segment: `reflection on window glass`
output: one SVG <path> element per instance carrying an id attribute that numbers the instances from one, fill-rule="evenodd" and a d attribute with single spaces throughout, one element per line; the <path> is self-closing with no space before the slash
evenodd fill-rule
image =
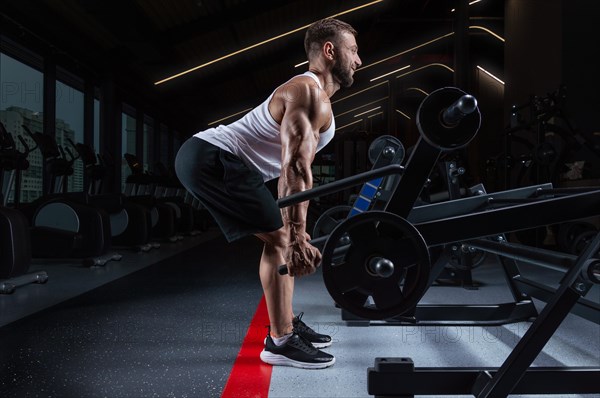
<path id="1" fill-rule="evenodd" d="M 175 157 L 178 151 L 181 146 L 182 142 L 181 135 L 178 131 L 175 131 L 173 137 L 173 153 L 171 159 L 175 159 Z"/>
<path id="2" fill-rule="evenodd" d="M 124 113 L 122 115 L 122 154 L 121 185 L 122 193 L 125 189 L 125 183 L 128 176 L 131 175 L 131 170 L 127 162 L 123 156 L 127 153 L 136 155 L 136 119 L 128 114 Z"/>
<path id="3" fill-rule="evenodd" d="M 17 136 L 23 137 L 29 147 L 34 148 L 33 140 L 26 134 L 23 124 L 33 132 L 43 132 L 43 73 L 0 52 L 0 120 L 16 142 L 17 148 L 21 151 L 25 150 Z M 43 188 L 42 157 L 39 150 L 35 150 L 28 155 L 29 168 L 23 171 L 20 187 L 21 191 L 20 202 L 31 202 L 42 195 Z M 14 185 L 8 194 L 9 202 L 14 202 Z"/>
<path id="4" fill-rule="evenodd" d="M 161 124 L 160 139 L 160 160 L 163 164 L 168 165 L 169 163 L 169 153 L 168 155 L 169 139 L 168 128 L 165 124 Z"/>
<path id="5" fill-rule="evenodd" d="M 152 166 L 153 162 L 153 138 L 154 134 L 153 133 L 152 120 L 148 119 L 144 124 L 144 133 L 143 138 L 144 136 L 143 149 L 143 159 L 144 171 L 151 171 Z"/>
<path id="6" fill-rule="evenodd" d="M 94 148 L 96 152 L 96 153 L 100 153 L 100 102 L 98 99 L 94 99 L 94 125 L 93 136 Z"/>
<path id="7" fill-rule="evenodd" d="M 56 109 L 55 138 L 57 143 L 63 150 L 66 160 L 73 161 L 73 174 L 67 178 L 68 191 L 73 192 L 79 192 L 83 191 L 83 163 L 80 159 L 74 160 L 71 156 L 78 157 L 76 150 L 71 144 L 69 140 L 76 144 L 84 141 L 83 121 L 84 105 L 84 93 L 64 83 L 56 81 Z"/>

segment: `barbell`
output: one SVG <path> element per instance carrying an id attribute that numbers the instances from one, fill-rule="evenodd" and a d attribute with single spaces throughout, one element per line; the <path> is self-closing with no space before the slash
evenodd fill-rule
<path id="1" fill-rule="evenodd" d="M 392 212 L 368 211 L 348 218 L 338 223 L 327 237 L 322 252 L 323 279 L 329 294 L 341 307 L 358 316 L 368 319 L 386 319 L 400 315 L 415 307 L 428 288 L 431 263 L 427 244 L 417 229 L 407 220 Z M 457 149 L 467 145 L 475 136 L 482 121 L 475 98 L 456 88 L 446 87 L 433 92 L 423 100 L 417 113 L 417 125 L 422 137 L 433 150 L 444 151 Z M 378 174 L 376 169 L 368 172 L 289 196 L 278 201 L 280 207 L 289 206 L 316 197 L 320 194 L 335 192 L 367 180 L 366 175 Z M 404 170 L 401 165 L 389 165 L 378 170 L 389 168 L 390 173 L 380 175 L 403 174 Z M 287 265 L 282 265 L 277 268 L 280 275 L 287 275 Z M 383 145 L 376 149 L 382 154 L 386 143 L 382 140 L 375 145 Z"/>

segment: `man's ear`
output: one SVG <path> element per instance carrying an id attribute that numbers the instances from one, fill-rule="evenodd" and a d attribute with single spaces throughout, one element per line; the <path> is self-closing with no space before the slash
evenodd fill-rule
<path id="1" fill-rule="evenodd" d="M 323 50 L 324 50 L 325 57 L 328 59 L 333 60 L 334 56 L 334 45 L 332 42 L 328 41 L 324 44 Z"/>

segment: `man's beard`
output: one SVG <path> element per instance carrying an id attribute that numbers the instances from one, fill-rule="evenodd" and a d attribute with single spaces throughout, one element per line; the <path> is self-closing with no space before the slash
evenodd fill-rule
<path id="1" fill-rule="evenodd" d="M 344 65 L 338 57 L 332 69 L 332 74 L 338 81 L 341 87 L 345 88 L 350 87 L 353 83 L 353 77 L 351 73 L 351 69 L 348 65 Z"/>

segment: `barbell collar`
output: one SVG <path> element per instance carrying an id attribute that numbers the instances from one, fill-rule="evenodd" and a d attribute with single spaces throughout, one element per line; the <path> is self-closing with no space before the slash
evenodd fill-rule
<path id="1" fill-rule="evenodd" d="M 466 94 L 461 97 L 455 102 L 443 111 L 441 119 L 442 124 L 447 127 L 452 128 L 459 124 L 462 119 L 466 116 L 474 112 L 477 108 L 477 102 L 476 98 L 471 95 Z"/>
<path id="2" fill-rule="evenodd" d="M 369 260 L 368 265 L 369 272 L 374 275 L 384 278 L 387 278 L 393 275 L 394 271 L 394 263 L 390 260 L 386 258 L 380 257 L 374 257 Z"/>
<path id="3" fill-rule="evenodd" d="M 388 158 L 392 158 L 395 154 L 396 152 L 394 148 L 390 146 L 388 146 L 384 148 L 383 152 L 382 152 L 384 156 Z"/>

